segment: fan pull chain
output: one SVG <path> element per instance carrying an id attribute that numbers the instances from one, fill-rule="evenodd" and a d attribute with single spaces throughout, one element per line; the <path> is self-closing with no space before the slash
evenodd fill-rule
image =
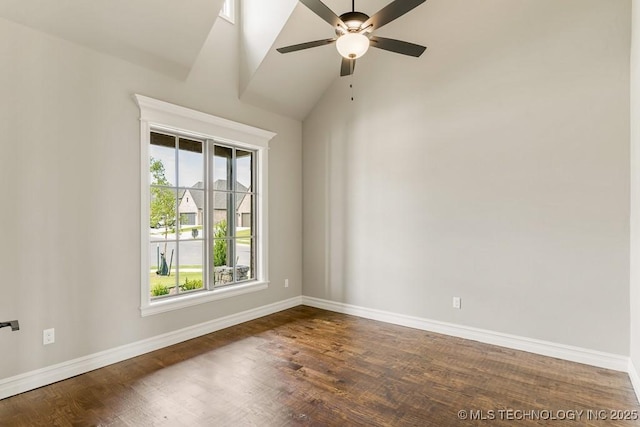
<path id="1" fill-rule="evenodd" d="M 350 83 L 351 95 L 351 101 L 354 101 L 354 94 L 353 85 L 354 84 Z"/>

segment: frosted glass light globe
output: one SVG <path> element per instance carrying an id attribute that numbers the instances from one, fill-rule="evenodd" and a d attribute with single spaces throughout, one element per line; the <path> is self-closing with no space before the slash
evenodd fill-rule
<path id="1" fill-rule="evenodd" d="M 369 47 L 369 39 L 362 34 L 356 33 L 348 33 L 338 37 L 336 44 L 337 49 L 341 56 L 348 59 L 355 59 L 364 55 L 367 51 Z"/>

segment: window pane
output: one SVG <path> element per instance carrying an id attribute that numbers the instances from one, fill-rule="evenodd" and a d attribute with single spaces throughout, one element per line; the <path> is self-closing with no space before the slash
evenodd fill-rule
<path id="1" fill-rule="evenodd" d="M 204 289 L 203 274 L 203 259 L 204 241 L 188 241 L 179 243 L 179 266 L 178 270 L 179 276 L 179 293 L 198 291 Z"/>
<path id="2" fill-rule="evenodd" d="M 150 137 L 150 144 L 149 148 L 150 162 L 150 184 L 155 185 L 159 185 L 174 186 L 176 182 L 176 173 L 175 158 L 176 154 L 175 145 L 175 137 L 151 132 Z"/>
<path id="3" fill-rule="evenodd" d="M 227 230 L 227 225 L 229 221 L 229 210 L 226 208 L 232 204 L 229 202 L 233 195 L 232 193 L 218 192 L 213 192 L 214 202 L 213 222 L 214 226 L 214 237 L 219 238 L 229 236 L 229 230 Z M 219 233 L 223 231 L 225 232 L 221 235 Z"/>
<path id="4" fill-rule="evenodd" d="M 175 246 L 174 242 L 169 241 L 167 242 L 156 242 L 150 244 L 149 253 L 149 274 L 150 294 L 151 298 L 158 298 L 175 294 L 176 278 L 176 271 Z"/>
<path id="5" fill-rule="evenodd" d="M 219 146 L 215 146 L 214 153 L 214 163 L 213 172 L 214 190 L 232 190 L 231 185 L 231 171 L 232 149 L 230 148 Z"/>
<path id="6" fill-rule="evenodd" d="M 235 237 L 242 238 L 249 238 L 253 233 L 253 196 L 245 193 L 236 193 L 236 213 L 235 222 L 236 224 Z"/>
<path id="7" fill-rule="evenodd" d="M 204 189 L 203 182 L 203 143 L 199 141 L 195 141 L 182 138 L 179 141 L 178 159 L 179 171 L 179 177 L 178 182 L 180 187 L 190 187 L 197 186 L 199 183 Z"/>
<path id="8" fill-rule="evenodd" d="M 214 141 L 176 135 L 166 135 L 162 129 L 150 132 L 149 151 L 149 244 L 149 295 L 152 300 L 168 298 L 186 293 L 200 292 L 205 293 L 215 287 L 232 286 L 237 283 L 256 279 L 256 245 L 256 208 L 259 198 L 255 192 L 257 177 L 255 173 L 258 152 Z"/>
<path id="9" fill-rule="evenodd" d="M 253 153 L 241 150 L 236 150 L 236 169 L 237 177 L 236 175 L 237 186 L 236 191 L 254 191 L 252 183 L 253 183 Z"/>
<path id="10" fill-rule="evenodd" d="M 193 139 L 150 132 L 150 209 L 149 224 L 150 236 L 149 273 L 151 298 L 156 299 L 255 279 L 255 221 L 254 170 L 255 152 L 213 144 L 205 149 L 206 142 Z M 205 274 L 205 265 L 212 263 L 213 277 L 208 277 L 212 270 Z M 205 263 L 205 248 L 212 251 L 206 255 L 210 258 Z M 205 151 L 213 155 L 205 161 Z M 204 229 L 205 223 L 210 225 L 210 229 Z"/>
<path id="11" fill-rule="evenodd" d="M 230 231 L 228 225 L 228 217 L 229 213 L 227 208 L 228 204 L 227 202 L 233 193 L 214 192 L 213 196 L 214 200 L 212 237 L 215 239 L 227 239 L 230 235 Z M 225 260 L 223 264 L 219 261 L 213 264 L 215 265 L 226 265 L 226 254 L 227 250 L 225 250 L 225 255 L 218 255 L 218 260 Z M 218 247 L 223 244 L 221 240 L 218 243 Z"/>
<path id="12" fill-rule="evenodd" d="M 150 213 L 149 224 L 152 229 L 150 236 L 151 240 L 174 238 L 176 219 L 176 190 L 169 188 L 152 186 L 150 189 Z"/>
<path id="13" fill-rule="evenodd" d="M 220 220 L 228 218 L 226 214 L 228 203 L 229 195 L 232 193 L 220 191 L 214 191 L 214 210 L 226 213 L 224 215 L 217 215 L 216 218 L 220 218 Z M 219 221 L 213 221 L 216 223 Z"/>
<path id="14" fill-rule="evenodd" d="M 190 188 L 190 189 L 178 191 L 180 195 L 178 209 L 180 220 L 180 239 L 200 239 L 204 238 L 203 230 L 204 216 L 204 202 L 205 198 L 204 191 L 196 188 Z"/>
<path id="15" fill-rule="evenodd" d="M 237 261 L 236 272 L 237 276 L 235 281 L 241 281 L 254 279 L 254 238 L 249 238 L 245 239 L 236 239 L 235 249 Z"/>
<path id="16" fill-rule="evenodd" d="M 233 268 L 231 267 L 230 250 L 231 241 L 227 239 L 215 239 L 214 241 L 212 253 L 214 266 L 214 286 L 221 286 L 233 282 Z"/>

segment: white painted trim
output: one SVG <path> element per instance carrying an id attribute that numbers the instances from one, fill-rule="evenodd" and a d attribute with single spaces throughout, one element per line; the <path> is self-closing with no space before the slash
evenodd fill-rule
<path id="1" fill-rule="evenodd" d="M 534 339 L 448 323 L 389 312 L 341 303 L 311 297 L 303 296 L 302 303 L 309 306 L 384 322 L 457 337 L 513 349 L 585 364 L 618 371 L 629 372 L 629 358 L 624 356 Z"/>
<path id="2" fill-rule="evenodd" d="M 227 21 L 232 24 L 235 24 L 235 0 L 225 0 L 222 8 L 219 14 L 219 16 Z"/>
<path id="3" fill-rule="evenodd" d="M 148 122 L 141 120 L 140 123 L 141 140 L 140 149 L 140 163 L 141 205 L 140 227 L 141 249 L 141 270 L 140 293 L 140 308 L 144 314 L 144 308 L 149 306 L 149 273 L 142 266 L 147 265 L 149 257 L 149 231 L 148 233 L 150 210 L 150 201 L 151 197 L 149 187 L 149 153 L 150 131 Z"/>
<path id="4" fill-rule="evenodd" d="M 243 283 L 209 291 L 204 291 L 188 294 L 178 297 L 164 299 L 155 301 L 148 305 L 141 305 L 141 313 L 142 317 L 158 314 L 218 300 L 233 297 L 266 289 L 268 288 L 269 282 L 253 281 L 254 282 Z"/>
<path id="5" fill-rule="evenodd" d="M 257 231 L 255 244 L 256 246 L 256 259 L 257 271 L 263 281 L 269 282 L 270 278 L 269 271 L 269 195 L 268 191 L 269 185 L 268 177 L 269 153 L 268 149 L 256 150 L 257 169 L 255 172 L 257 176 L 257 199 L 255 203 L 257 207 L 257 215 L 256 219 Z"/>
<path id="6" fill-rule="evenodd" d="M 638 401 L 640 404 L 640 375 L 634 364 L 630 357 L 629 359 L 628 366 L 628 373 Z"/>
<path id="7" fill-rule="evenodd" d="M 304 305 L 379 321 L 462 338 L 561 359 L 628 373 L 637 398 L 640 403 L 640 375 L 630 358 L 623 356 L 506 334 L 372 309 L 305 296 L 300 296 L 224 317 L 90 355 L 0 380 L 0 400 L 8 397 L 44 386 L 134 357 L 223 329 L 294 307 Z"/>
<path id="8" fill-rule="evenodd" d="M 141 111 L 140 120 L 148 122 L 153 127 L 161 128 L 166 127 L 172 130 L 179 131 L 189 135 L 220 140 L 224 142 L 231 142 L 238 145 L 249 144 L 267 148 L 270 140 L 275 137 L 276 133 L 265 130 L 198 111 L 140 95 L 135 93 L 134 97 Z"/>
<path id="9" fill-rule="evenodd" d="M 132 95 L 140 108 L 141 138 L 141 167 L 140 171 L 141 189 L 141 260 L 142 264 L 140 304 L 141 316 L 143 317 L 261 290 L 267 288 L 269 283 L 268 264 L 268 156 L 269 141 L 277 134 L 272 132 L 137 94 Z M 149 278 L 148 273 L 149 245 L 148 224 L 150 199 L 149 192 L 149 167 L 148 158 L 149 134 L 150 130 L 165 130 L 176 134 L 195 137 L 206 140 L 232 144 L 238 147 L 255 150 L 257 166 L 257 216 L 258 234 L 256 250 L 257 280 L 247 284 L 232 285 L 227 289 L 205 291 L 182 296 L 169 297 L 165 300 L 151 300 L 149 294 Z"/>
<path id="10" fill-rule="evenodd" d="M 231 315 L 136 342 L 47 367 L 0 380 L 0 399 L 2 399 L 78 375 L 134 357 L 239 324 L 297 306 L 301 304 L 301 296 L 289 299 Z"/>

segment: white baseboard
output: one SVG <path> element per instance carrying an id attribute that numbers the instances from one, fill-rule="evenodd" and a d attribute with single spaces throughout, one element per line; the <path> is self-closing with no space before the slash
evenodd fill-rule
<path id="1" fill-rule="evenodd" d="M 300 296 L 224 317 L 150 338 L 72 360 L 15 376 L 0 380 L 0 399 L 21 393 L 78 375 L 112 364 L 194 338 L 245 322 L 297 306 L 302 304 Z"/>
<path id="2" fill-rule="evenodd" d="M 629 372 L 629 358 L 624 356 L 534 339 L 448 323 L 362 307 L 310 297 L 302 296 L 302 303 L 309 306 L 384 322 L 447 335 L 523 351 L 623 372 Z M 636 392 L 640 389 L 636 388 Z"/>
<path id="3" fill-rule="evenodd" d="M 640 374 L 630 357 L 628 365 L 628 373 L 633 387 L 636 395 L 640 403 Z"/>
<path id="4" fill-rule="evenodd" d="M 637 396 L 640 401 L 640 375 L 629 357 L 506 334 L 426 319 L 304 296 L 300 296 L 242 312 L 147 339 L 8 378 L 0 380 L 0 399 L 2 399 L 78 375 L 134 357 L 191 339 L 300 305 L 305 305 L 384 322 L 510 348 L 628 373 Z"/>

